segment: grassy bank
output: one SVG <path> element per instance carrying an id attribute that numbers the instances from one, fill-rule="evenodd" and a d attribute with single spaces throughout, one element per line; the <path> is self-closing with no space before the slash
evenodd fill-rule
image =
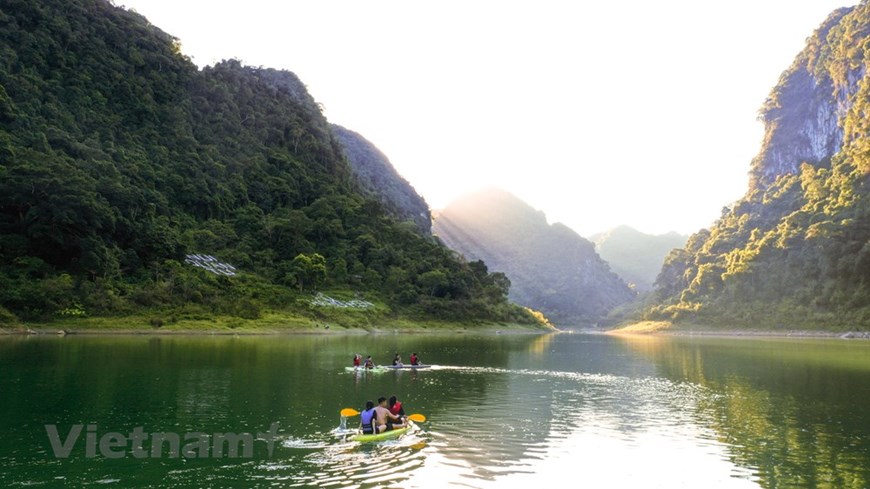
<path id="1" fill-rule="evenodd" d="M 8 324 L 0 326 L 0 334 L 183 334 L 296 334 L 380 333 L 469 332 L 477 331 L 544 332 L 553 330 L 545 327 L 514 323 L 446 321 L 405 317 L 389 317 L 379 314 L 367 314 L 361 311 L 329 311 L 313 316 L 307 316 L 285 311 L 272 311 L 254 319 L 206 313 L 186 314 L 143 314 L 109 317 L 90 317 L 62 318 L 43 322 Z"/>
<path id="2" fill-rule="evenodd" d="M 59 333 L 204 334 L 270 334 L 355 332 L 359 333 L 495 330 L 502 331 L 554 331 L 543 316 L 506 302 L 495 306 L 467 301 L 456 301 L 451 309 L 432 307 L 430 311 L 421 306 L 396 309 L 378 294 L 342 289 L 330 289 L 314 294 L 270 288 L 246 294 L 225 294 L 208 301 L 179 301 L 175 303 L 148 307 L 131 305 L 112 312 L 90 314 L 82 307 L 69 308 L 48 317 L 23 320 L 8 312 L 0 315 L 0 333 Z"/>

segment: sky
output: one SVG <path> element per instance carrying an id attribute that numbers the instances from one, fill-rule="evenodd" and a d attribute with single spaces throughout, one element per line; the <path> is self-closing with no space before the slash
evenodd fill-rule
<path id="1" fill-rule="evenodd" d="M 836 8 L 857 4 L 855 0 L 733 0 L 729 2 L 700 2 L 696 0 L 625 0 L 621 2 L 550 0 L 243 0 L 115 0 L 116 5 L 131 8 L 180 41 L 182 51 L 200 67 L 233 57 L 248 65 L 290 70 L 300 77 L 329 120 L 361 134 L 386 154 L 394 166 L 437 211 L 461 195 L 492 185 L 509 191 L 545 213 L 551 222 L 562 222 L 585 237 L 624 224 L 649 233 L 678 232 L 688 234 L 711 225 L 728 205 L 746 193 L 750 162 L 759 150 L 764 128 L 757 118 L 759 107 L 815 29 Z"/>

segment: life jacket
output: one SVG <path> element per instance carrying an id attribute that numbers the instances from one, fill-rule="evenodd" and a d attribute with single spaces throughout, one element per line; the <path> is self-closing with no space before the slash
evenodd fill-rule
<path id="1" fill-rule="evenodd" d="M 375 432 L 374 428 L 375 420 L 375 410 L 373 407 L 372 409 L 363 411 L 361 414 L 361 422 L 363 434 L 374 434 Z"/>
<path id="2" fill-rule="evenodd" d="M 405 413 L 402 407 L 402 403 L 398 401 L 394 404 L 394 405 L 389 408 L 389 410 L 393 415 L 398 416 Z"/>

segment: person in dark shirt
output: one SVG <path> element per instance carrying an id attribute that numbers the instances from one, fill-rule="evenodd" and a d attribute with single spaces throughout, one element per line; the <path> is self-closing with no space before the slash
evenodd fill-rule
<path id="1" fill-rule="evenodd" d="M 361 414 L 361 428 L 363 434 L 375 434 L 375 428 L 376 414 L 373 401 L 369 400 L 366 402 L 366 406 L 365 410 Z"/>

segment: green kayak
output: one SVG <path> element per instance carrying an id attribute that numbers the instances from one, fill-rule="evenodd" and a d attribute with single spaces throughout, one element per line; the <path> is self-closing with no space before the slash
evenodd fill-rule
<path id="1" fill-rule="evenodd" d="M 349 440 L 360 442 L 373 442 L 389 440 L 398 438 L 410 430 L 413 425 L 409 425 L 403 428 L 396 429 L 377 434 L 357 434 L 350 437 Z"/>

